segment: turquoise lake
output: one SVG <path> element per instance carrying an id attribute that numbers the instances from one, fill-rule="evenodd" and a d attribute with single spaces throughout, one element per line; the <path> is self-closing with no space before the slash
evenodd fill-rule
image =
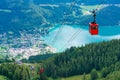
<path id="1" fill-rule="evenodd" d="M 99 42 L 106 41 L 114 39 L 120 39 L 120 26 L 99 26 L 99 33 L 98 35 L 94 35 L 94 36 L 89 34 L 89 27 L 87 26 L 80 26 L 76 25 L 72 26 L 67 25 L 63 25 L 63 27 L 60 32 L 58 32 L 60 28 L 60 26 L 58 26 L 54 28 L 53 27 L 50 31 L 50 34 L 44 38 L 45 42 L 46 43 L 57 49 L 57 53 L 58 52 L 64 51 L 66 48 L 70 48 L 72 46 L 80 46 L 91 43 L 95 42 Z M 57 33 L 57 37 L 55 39 L 55 37 Z"/>

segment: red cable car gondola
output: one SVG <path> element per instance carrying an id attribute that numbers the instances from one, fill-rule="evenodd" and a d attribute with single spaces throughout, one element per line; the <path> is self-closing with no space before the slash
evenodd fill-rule
<path id="1" fill-rule="evenodd" d="M 91 13 L 93 13 L 94 21 L 90 23 L 89 24 L 89 31 L 91 35 L 98 35 L 98 24 L 96 22 L 96 11 L 95 10 Z"/>
<path id="2" fill-rule="evenodd" d="M 44 68 L 40 68 L 39 72 L 36 74 L 40 74 L 39 75 L 44 72 Z"/>
<path id="3" fill-rule="evenodd" d="M 91 35 L 97 35 L 98 33 L 98 24 L 96 23 L 91 22 L 90 24 L 89 22 L 89 31 Z"/>

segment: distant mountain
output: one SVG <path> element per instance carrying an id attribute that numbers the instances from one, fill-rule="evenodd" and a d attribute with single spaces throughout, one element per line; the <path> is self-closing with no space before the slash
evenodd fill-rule
<path id="1" fill-rule="evenodd" d="M 99 11 L 97 18 L 98 16 L 97 20 L 98 19 L 99 24 L 106 25 L 120 25 L 120 15 L 119 17 L 120 12 L 118 11 L 120 11 L 120 7 L 116 6 L 111 5 L 113 6 L 109 6 L 105 8 L 104 7 L 101 11 L 100 9 L 100 13 Z"/>
<path id="2" fill-rule="evenodd" d="M 100 4 L 104 2 L 106 4 L 119 4 L 120 2 L 120 1 L 116 0 L 112 1 L 114 0 L 106 0 L 108 1 L 104 0 L 79 0 L 79 3 L 83 3 L 87 5 L 88 5 L 92 4 L 90 5 L 95 4 Z M 64 3 L 76 1 L 78 0 L 40 0 L 42 1 L 38 0 L 33 0 L 34 2 L 34 3 L 39 4 L 43 3 L 41 4 L 52 3 Z"/>
<path id="3" fill-rule="evenodd" d="M 42 18 L 39 16 L 35 16 L 37 15 L 33 12 L 28 3 L 26 3 L 26 4 L 19 1 L 11 0 L 13 1 L 5 1 L 5 0 L 1 2 L 0 6 L 2 6 L 0 10 L 0 18 L 1 16 L 0 23 L 0 30 L 4 32 L 5 31 L 15 31 L 15 32 L 17 31 L 29 29 L 34 27 L 32 26 L 36 27 L 34 26 L 39 26 L 41 24 Z"/>
<path id="4" fill-rule="evenodd" d="M 112 5 L 108 5 L 110 6 L 107 6 L 101 9 L 97 12 L 97 23 L 101 26 L 111 26 L 120 25 L 120 15 L 119 17 L 120 12 L 118 11 L 120 11 L 120 7 L 118 6 Z M 91 17 L 89 16 L 84 16 L 79 20 L 83 20 L 79 22 L 81 25 L 86 22 L 88 23 L 93 20 L 92 15 Z"/>
<path id="5" fill-rule="evenodd" d="M 74 5 L 72 10 L 69 10 L 70 4 L 67 4 L 72 2 L 72 0 L 40 0 L 19 0 L 21 1 L 15 0 L 10 0 L 12 1 L 6 0 L 1 0 L 0 5 L 0 33 L 10 31 L 19 32 L 17 31 L 28 30 L 26 31 L 35 29 L 33 28 L 47 27 L 51 27 L 52 25 L 53 24 L 58 23 L 62 23 L 66 21 L 66 24 L 82 24 L 86 22 L 86 20 L 88 20 L 86 15 L 83 16 L 83 11 L 84 9 L 80 7 L 82 2 L 85 6 L 89 5 L 94 6 L 93 4 L 98 4 L 102 2 L 103 1 L 91 0 L 93 1 L 87 0 L 82 0 L 76 3 L 78 4 Z M 98 14 L 98 18 L 97 18 L 99 23 L 103 25 L 108 25 L 106 24 L 110 23 L 113 25 L 118 25 L 119 19 L 120 21 L 119 15 L 120 5 L 117 3 L 120 3 L 119 1 L 115 1 L 109 0 L 110 1 L 105 1 L 106 4 L 118 4 L 118 6 L 109 6 L 104 8 L 100 10 Z M 107 17 L 105 20 L 104 17 Z M 64 15 L 67 14 L 67 16 Z M 113 19 L 115 20 L 112 20 Z"/>
<path id="6" fill-rule="evenodd" d="M 67 17 L 67 22 L 69 23 L 73 23 L 82 24 L 84 20 L 82 21 L 78 21 L 83 19 L 82 18 L 86 17 L 87 16 L 81 17 L 76 17 L 74 16 L 82 15 L 82 9 L 79 7 L 81 3 L 84 3 L 84 5 L 89 5 L 95 3 L 93 4 L 98 4 L 102 2 L 103 1 L 91 0 L 82 0 L 76 3 L 79 4 L 74 6 L 72 11 L 69 11 L 69 6 L 71 5 L 66 3 L 72 3 L 72 0 L 40 0 L 19 0 L 21 1 L 15 0 L 10 0 L 12 1 L 5 0 L 1 0 L 0 5 L 0 28 L 1 32 L 8 31 L 16 31 L 26 29 L 28 30 L 35 27 L 39 27 L 46 26 L 45 24 L 60 23 L 64 21 L 64 17 L 65 13 L 69 14 L 68 19 Z M 119 6 L 117 7 L 111 6 L 106 8 L 105 8 L 100 11 L 99 10 L 100 15 L 100 17 L 98 13 L 98 21 L 101 21 L 100 18 L 103 19 L 103 17 L 107 17 L 112 19 L 113 18 L 114 23 L 111 24 L 115 25 L 117 24 L 119 19 L 120 19 L 118 15 L 120 13 L 118 12 L 120 7 Z M 120 3 L 120 1 L 116 1 L 108 0 L 110 1 L 105 1 L 106 4 L 116 4 Z M 105 24 L 106 26 L 108 22 L 109 24 L 109 20 L 101 20 L 105 22 L 103 23 L 104 22 L 99 22 L 104 25 Z M 52 25 L 47 25 L 47 27 L 50 27 Z M 117 14 L 115 15 L 113 17 L 113 14 Z M 116 18 L 117 16 L 117 20 Z M 107 15 L 108 14 L 110 15 Z"/>

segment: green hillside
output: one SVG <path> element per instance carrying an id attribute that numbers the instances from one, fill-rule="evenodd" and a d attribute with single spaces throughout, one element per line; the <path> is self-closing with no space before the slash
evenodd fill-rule
<path id="1" fill-rule="evenodd" d="M 56 54 L 41 54 L 43 55 L 39 54 L 41 55 L 31 56 L 30 55 L 29 59 L 23 59 L 22 62 L 31 63 L 39 63 L 44 60 L 48 59 L 50 57 L 54 56 Z"/>
<path id="2" fill-rule="evenodd" d="M 62 79 L 67 80 L 83 80 L 84 75 L 78 75 L 74 76 L 65 78 L 59 78 L 59 80 L 64 80 Z M 85 75 L 86 79 L 87 80 L 91 79 L 90 78 L 90 75 Z"/>
<path id="3" fill-rule="evenodd" d="M 91 74 L 86 74 L 88 75 L 79 75 L 65 78 L 60 78 L 57 80 L 64 80 L 62 79 L 67 80 L 91 80 L 90 75 Z M 120 76 L 118 75 L 120 75 L 120 71 L 115 71 L 111 73 L 105 78 L 101 78 L 100 76 L 101 76 L 100 74 L 99 79 L 96 80 L 120 80 Z"/>
<path id="4" fill-rule="evenodd" d="M 0 75 L 3 75 L 7 77 L 11 80 L 30 80 L 30 76 L 31 78 L 30 73 L 29 67 L 28 67 L 24 65 L 19 65 L 11 63 L 2 63 L 0 66 Z M 0 77 L 2 78 L 2 76 Z M 3 76 L 3 78 L 4 78 L 4 77 Z M 1 79 L 1 80 L 2 80 L 3 79 Z"/>
<path id="5" fill-rule="evenodd" d="M 120 80 L 120 76 L 118 75 L 120 75 L 120 71 L 115 71 L 109 74 L 108 75 L 106 78 L 102 78 L 100 72 L 99 74 L 99 78 L 96 80 Z M 90 74 L 86 74 L 88 75 L 78 75 L 65 78 L 60 78 L 54 80 L 91 80 L 91 78 Z M 51 79 L 49 80 L 53 80 L 55 79 Z"/>
<path id="6" fill-rule="evenodd" d="M 95 43 L 89 44 L 85 46 L 76 48 L 77 47 L 72 47 L 69 49 L 68 49 L 64 52 L 47 60 L 44 64 L 46 72 L 47 75 L 50 76 L 55 77 L 53 78 L 60 77 L 67 77 L 77 75 L 83 75 L 84 73 L 88 74 L 89 73 L 94 69 L 98 70 L 98 71 L 103 69 L 104 67 L 106 71 L 107 70 L 108 70 L 108 74 L 109 73 L 116 70 L 120 70 L 119 66 L 117 65 L 120 65 L 119 60 L 120 62 L 120 40 L 113 40 L 111 41 L 99 43 Z M 116 66 L 118 67 L 115 67 Z"/>

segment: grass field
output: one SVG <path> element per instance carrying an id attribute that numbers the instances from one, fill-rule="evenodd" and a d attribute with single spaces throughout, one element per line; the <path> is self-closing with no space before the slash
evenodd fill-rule
<path id="1" fill-rule="evenodd" d="M 74 76 L 66 78 L 62 78 L 59 80 L 83 80 L 84 76 L 82 75 L 76 75 L 78 76 Z M 90 76 L 89 75 L 85 75 L 85 79 L 88 80 L 90 80 Z"/>
<path id="2" fill-rule="evenodd" d="M 91 80 L 90 76 L 90 72 L 89 74 L 84 74 L 86 75 L 82 74 L 84 75 L 77 75 L 65 78 L 59 78 L 55 79 L 49 78 L 49 80 Z M 101 75 L 100 71 L 96 71 L 98 72 L 98 77 L 100 77 L 96 80 L 103 80 L 101 79 Z"/>
<path id="3" fill-rule="evenodd" d="M 90 80 L 90 75 L 89 74 L 87 75 L 78 75 L 65 78 L 52 79 L 50 77 L 49 80 L 83 80 L 84 77 L 86 80 Z"/>

